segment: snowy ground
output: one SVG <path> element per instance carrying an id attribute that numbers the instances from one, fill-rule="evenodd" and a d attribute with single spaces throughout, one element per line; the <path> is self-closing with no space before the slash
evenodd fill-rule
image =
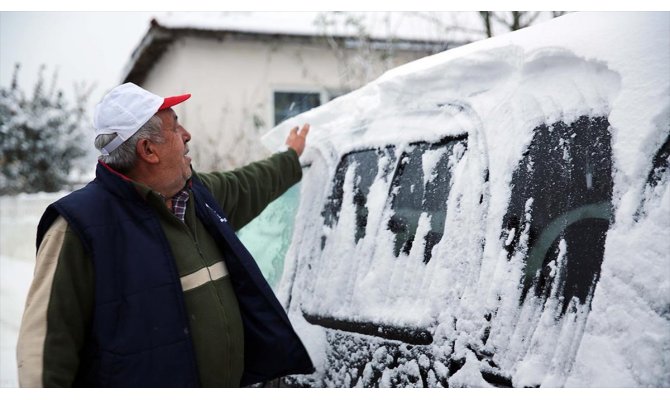
<path id="1" fill-rule="evenodd" d="M 63 193 L 24 195 L 10 197 L 6 196 L 0 197 L 0 349 L 0 387 L 18 387 L 15 349 L 25 300 L 33 274 L 35 254 L 35 243 L 36 227 L 42 213 L 48 204 L 63 196 Z"/>

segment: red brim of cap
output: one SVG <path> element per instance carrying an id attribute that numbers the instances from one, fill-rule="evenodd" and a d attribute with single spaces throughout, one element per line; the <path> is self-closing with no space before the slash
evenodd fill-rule
<path id="1" fill-rule="evenodd" d="M 190 98 L 192 94 L 185 94 L 176 96 L 170 97 L 168 97 L 164 98 L 164 102 L 163 103 L 158 110 L 160 111 L 161 110 L 169 108 L 174 106 Z"/>

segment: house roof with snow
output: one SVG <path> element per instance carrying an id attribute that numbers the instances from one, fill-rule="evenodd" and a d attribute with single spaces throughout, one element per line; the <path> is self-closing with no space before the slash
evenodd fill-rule
<path id="1" fill-rule="evenodd" d="M 362 37 L 373 47 L 436 52 L 461 45 L 476 39 L 465 35 L 452 36 L 454 40 L 446 42 L 444 28 L 449 24 L 447 13 L 434 13 L 445 22 L 427 21 L 424 15 L 403 13 L 362 13 L 357 16 L 350 13 L 284 12 L 210 13 L 192 12 L 168 14 L 152 19 L 149 29 L 133 52 L 122 74 L 122 81 L 141 84 L 153 65 L 176 39 L 185 36 L 221 39 L 230 38 L 244 39 L 279 40 L 302 43 L 317 42 L 326 38 L 337 40 L 341 46 L 353 48 L 360 46 Z"/>

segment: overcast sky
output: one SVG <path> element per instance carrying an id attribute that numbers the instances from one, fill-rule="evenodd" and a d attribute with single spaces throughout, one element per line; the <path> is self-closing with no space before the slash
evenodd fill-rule
<path id="1" fill-rule="evenodd" d="M 97 85 L 91 100 L 97 102 L 104 92 L 121 82 L 121 72 L 128 61 L 132 52 L 148 29 L 151 17 L 157 13 L 143 12 L 0 12 L 0 85 L 7 87 L 11 81 L 15 63 L 20 63 L 19 84 L 27 91 L 32 89 L 41 63 L 46 66 L 45 77 L 49 83 L 54 70 L 58 70 L 58 86 L 66 92 L 73 92 L 73 83 L 78 82 Z"/>

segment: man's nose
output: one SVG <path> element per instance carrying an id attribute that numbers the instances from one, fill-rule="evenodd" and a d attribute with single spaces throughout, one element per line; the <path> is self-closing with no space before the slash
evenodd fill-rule
<path id="1" fill-rule="evenodd" d="M 182 131 L 182 137 L 185 144 L 191 140 L 191 135 L 185 128 L 181 127 Z"/>

